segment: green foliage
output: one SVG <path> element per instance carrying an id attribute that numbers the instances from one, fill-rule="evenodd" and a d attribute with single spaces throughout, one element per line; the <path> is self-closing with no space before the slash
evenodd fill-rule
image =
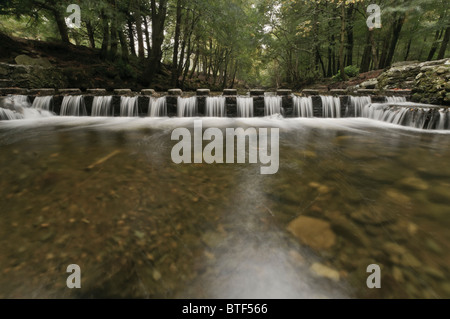
<path id="1" fill-rule="evenodd" d="M 357 66 L 353 65 L 345 67 L 345 73 L 349 79 L 350 78 L 355 77 L 359 75 L 359 69 Z M 342 80 L 340 69 L 337 74 L 333 76 L 333 80 L 339 81 Z"/>

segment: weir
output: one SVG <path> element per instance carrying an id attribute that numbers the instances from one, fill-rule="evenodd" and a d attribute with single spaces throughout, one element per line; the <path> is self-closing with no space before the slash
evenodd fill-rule
<path id="1" fill-rule="evenodd" d="M 449 108 L 444 106 L 426 105 L 408 102 L 406 96 L 383 96 L 377 95 L 357 96 L 339 95 L 346 92 L 330 92 L 335 95 L 316 95 L 317 92 L 308 92 L 311 96 L 301 96 L 294 94 L 289 90 L 281 90 L 276 93 L 268 94 L 261 90 L 252 90 L 250 95 L 238 95 L 237 90 L 224 90 L 223 95 L 211 96 L 209 90 L 198 90 L 195 96 L 185 97 L 181 90 L 171 90 L 168 95 L 158 95 L 152 90 L 143 90 L 142 95 L 137 95 L 129 90 L 116 90 L 116 95 L 105 95 L 106 90 L 89 90 L 89 94 L 81 95 L 79 90 L 68 90 L 66 96 L 56 95 L 41 96 L 11 95 L 0 98 L 0 120 L 11 120 L 58 115 L 62 116 L 131 117 L 240 117 L 244 118 L 269 116 L 279 114 L 284 117 L 311 118 L 328 118 L 361 117 L 416 128 L 446 130 L 450 129 L 450 123 Z M 117 94 L 127 94 L 122 96 Z"/>

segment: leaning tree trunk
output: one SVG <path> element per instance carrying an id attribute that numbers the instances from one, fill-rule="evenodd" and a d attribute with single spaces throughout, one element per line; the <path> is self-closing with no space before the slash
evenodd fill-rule
<path id="1" fill-rule="evenodd" d="M 69 37 L 68 34 L 68 29 L 65 21 L 64 18 L 60 12 L 56 9 L 54 9 L 53 12 L 58 29 L 59 33 L 60 33 L 61 39 L 64 43 L 70 43 Z"/>

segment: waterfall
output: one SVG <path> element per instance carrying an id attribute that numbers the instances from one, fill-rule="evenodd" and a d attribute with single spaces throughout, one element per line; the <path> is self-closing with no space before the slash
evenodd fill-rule
<path id="1" fill-rule="evenodd" d="M 407 102 L 406 97 L 393 96 L 391 97 L 386 97 L 386 102 L 389 103 L 402 103 Z"/>
<path id="2" fill-rule="evenodd" d="M 368 108 L 372 101 L 370 96 L 358 97 L 351 96 L 350 98 L 350 102 L 352 106 L 355 111 L 355 117 L 369 117 L 368 114 Z"/>
<path id="3" fill-rule="evenodd" d="M 439 120 L 438 124 L 436 128 L 439 130 L 450 129 L 450 118 L 449 109 L 440 109 L 439 112 Z"/>
<path id="4" fill-rule="evenodd" d="M 11 120 L 22 119 L 23 117 L 23 115 L 19 113 L 13 111 L 9 109 L 5 109 L 0 107 L 0 120 Z"/>
<path id="5" fill-rule="evenodd" d="M 414 107 L 414 104 L 410 107 L 394 106 L 387 104 L 372 104 L 367 107 L 367 117 L 371 119 L 382 121 L 398 125 L 406 126 L 421 129 L 432 129 L 436 127 L 438 129 L 443 126 L 445 127 L 446 119 L 442 117 L 441 113 L 435 108 Z"/>
<path id="6" fill-rule="evenodd" d="M 41 110 L 50 111 L 51 106 L 53 102 L 53 96 L 39 96 L 34 99 L 32 106 L 33 109 L 37 109 Z"/>
<path id="7" fill-rule="evenodd" d="M 88 115 L 86 110 L 83 96 L 65 96 L 62 102 L 60 115 L 63 116 L 84 116 Z"/>
<path id="8" fill-rule="evenodd" d="M 282 105 L 282 97 L 280 96 L 271 96 L 267 95 L 269 96 L 265 96 L 264 100 L 265 110 L 264 112 L 265 116 L 270 116 L 276 114 L 280 114 L 282 113 L 281 109 Z"/>
<path id="9" fill-rule="evenodd" d="M 93 98 L 92 110 L 92 114 L 90 114 L 94 117 L 104 117 L 113 116 L 114 114 L 113 110 L 112 109 L 112 96 L 97 96 Z"/>
<path id="10" fill-rule="evenodd" d="M 341 104 L 340 99 L 339 97 L 325 96 L 321 96 L 323 111 L 323 117 L 328 118 L 340 118 L 341 116 Z"/>
<path id="11" fill-rule="evenodd" d="M 149 116 L 152 117 L 163 117 L 167 116 L 167 108 L 166 97 L 154 98 L 156 97 L 151 97 L 149 103 Z"/>
<path id="12" fill-rule="evenodd" d="M 225 108 L 226 102 L 226 98 L 223 96 L 219 96 L 217 97 L 207 97 L 206 102 L 206 116 L 209 117 L 226 117 L 226 106 Z"/>
<path id="13" fill-rule="evenodd" d="M 294 106 L 294 116 L 306 118 L 311 118 L 314 116 L 313 113 L 313 105 L 312 98 L 310 97 L 302 97 L 294 96 L 293 100 Z"/>
<path id="14" fill-rule="evenodd" d="M 178 117 L 192 117 L 196 116 L 198 112 L 197 109 L 197 97 L 193 96 L 195 97 L 186 98 L 178 97 L 178 102 L 177 109 Z"/>
<path id="15" fill-rule="evenodd" d="M 253 98 L 251 97 L 237 97 L 237 116 L 243 118 L 247 118 L 252 117 L 254 116 L 253 103 Z"/>
<path id="16" fill-rule="evenodd" d="M 138 117 L 138 98 L 136 97 L 126 97 L 122 96 L 121 98 L 120 111 L 120 116 L 123 117 Z"/>

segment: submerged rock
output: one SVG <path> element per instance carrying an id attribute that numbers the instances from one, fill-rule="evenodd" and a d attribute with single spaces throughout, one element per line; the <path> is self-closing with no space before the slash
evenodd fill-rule
<path id="1" fill-rule="evenodd" d="M 338 271 L 322 264 L 318 263 L 314 263 L 310 268 L 311 272 L 317 276 L 322 277 L 324 277 L 337 282 L 340 280 L 340 275 Z"/>
<path id="2" fill-rule="evenodd" d="M 328 249 L 335 245 L 336 241 L 336 234 L 332 231 L 330 223 L 322 220 L 305 216 L 301 216 L 294 220 L 288 225 L 287 229 L 304 244 L 307 245 L 316 250 Z"/>

